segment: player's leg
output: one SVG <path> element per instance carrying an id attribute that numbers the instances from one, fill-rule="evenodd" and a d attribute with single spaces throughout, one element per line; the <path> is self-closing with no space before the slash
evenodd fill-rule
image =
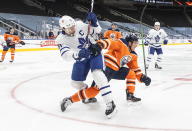
<path id="1" fill-rule="evenodd" d="M 72 73 L 71 79 L 72 79 L 71 85 L 75 88 L 79 90 L 83 90 L 83 89 L 87 88 L 87 84 L 86 84 L 82 81 L 86 80 L 87 75 L 90 69 L 89 62 L 87 61 L 82 61 L 80 62 L 81 61 L 74 63 Z M 61 110 L 64 111 L 65 111 L 67 107 L 73 103 L 71 99 L 71 97 L 67 97 L 66 99 L 65 97 L 61 103 Z"/>
<path id="2" fill-rule="evenodd" d="M 71 100 L 73 103 L 78 102 L 82 100 L 89 99 L 90 98 L 94 98 L 99 92 L 99 88 L 98 90 L 97 86 L 91 86 L 91 87 L 84 89 L 83 89 L 79 91 L 73 95 L 71 96 Z"/>
<path id="3" fill-rule="evenodd" d="M 160 69 L 162 69 L 161 63 L 162 61 L 162 57 L 163 53 L 162 48 L 157 48 L 156 50 L 157 54 L 157 58 L 155 64 L 155 68 Z"/>
<path id="4" fill-rule="evenodd" d="M 3 62 L 5 58 L 7 52 L 9 48 L 6 46 L 4 46 L 3 49 L 1 58 L 0 62 Z"/>
<path id="5" fill-rule="evenodd" d="M 92 57 L 90 60 L 90 66 L 92 73 L 93 78 L 100 91 L 102 97 L 107 106 L 105 113 L 108 118 L 110 118 L 115 114 L 117 110 L 116 109 L 116 105 L 115 105 L 113 100 L 112 98 L 112 94 L 109 83 L 108 84 L 108 80 L 103 71 L 104 64 L 102 55 L 101 54 L 95 57 Z"/>
<path id="6" fill-rule="evenodd" d="M 136 80 L 136 76 L 134 71 L 130 70 L 129 71 L 126 77 L 126 88 L 127 86 L 126 92 L 127 100 L 129 101 L 136 102 L 141 101 L 141 98 L 138 98 L 134 96 L 135 88 Z"/>
<path id="7" fill-rule="evenodd" d="M 89 60 L 85 60 L 87 61 L 80 62 L 76 62 L 76 64 L 74 64 L 72 75 L 72 86 L 79 90 L 82 90 L 87 88 L 89 86 L 86 84 L 82 82 L 85 81 L 87 76 L 90 69 L 90 67 Z M 95 98 L 89 97 L 90 98 L 85 98 L 81 101 L 85 104 L 98 102 L 97 101 L 97 99 Z"/>
<path id="8" fill-rule="evenodd" d="M 96 96 L 99 92 L 99 89 L 96 85 L 95 81 L 93 81 L 91 87 L 84 89 L 83 89 L 79 91 L 73 95 L 71 97 L 73 103 L 76 102 L 83 100 L 87 98 L 91 98 Z M 105 72 L 106 78 L 107 76 L 108 81 L 110 81 L 112 77 L 115 72 L 116 71 L 114 71 L 108 67 L 106 67 Z"/>
<path id="9" fill-rule="evenodd" d="M 112 79 L 125 80 L 126 78 L 126 97 L 128 101 L 136 102 L 141 100 L 141 99 L 134 96 L 135 86 L 136 77 L 135 72 L 129 69 L 130 68 L 123 67 L 117 72 L 116 72 Z"/>
<path id="10" fill-rule="evenodd" d="M 148 50 L 148 54 L 146 64 L 146 69 L 148 69 L 154 55 L 155 49 L 154 47 L 150 46 L 149 46 Z"/>
<path id="11" fill-rule="evenodd" d="M 13 47 L 14 48 L 10 48 L 11 54 L 11 58 L 10 62 L 12 63 L 14 61 L 15 55 L 15 48 Z"/>

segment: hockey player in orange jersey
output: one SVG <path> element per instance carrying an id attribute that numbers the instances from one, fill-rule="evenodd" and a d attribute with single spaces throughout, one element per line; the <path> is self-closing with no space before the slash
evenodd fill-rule
<path id="1" fill-rule="evenodd" d="M 111 28 L 110 28 L 106 31 L 104 33 L 104 38 L 109 39 L 118 39 L 122 38 L 121 32 L 120 32 L 118 28 L 117 30 L 117 25 L 114 23 L 112 23 Z"/>
<path id="2" fill-rule="evenodd" d="M 151 81 L 151 79 L 147 76 L 143 74 L 138 66 L 137 61 L 137 55 L 135 52 L 135 48 L 137 47 L 138 43 L 138 38 L 135 36 L 131 35 L 127 37 L 125 38 L 127 39 L 121 39 L 115 40 L 109 39 L 103 40 L 99 40 L 97 44 L 98 46 L 93 48 L 93 50 L 99 53 L 101 49 L 98 47 L 109 50 L 104 54 L 106 67 L 105 72 L 106 75 L 109 81 L 112 79 L 124 80 L 126 79 L 127 86 L 126 89 L 126 94 L 127 100 L 130 100 L 134 102 L 140 101 L 142 99 L 134 97 L 135 85 L 135 80 L 137 79 L 141 82 L 145 83 L 146 86 L 150 85 Z M 99 90 L 97 87 L 94 82 L 93 82 L 90 88 L 84 89 L 81 90 L 73 95 L 69 98 L 71 102 L 69 103 L 63 103 L 60 108 L 64 111 L 66 110 L 67 106 L 75 102 L 89 98 L 95 97 L 99 92 Z M 127 65 L 129 67 L 128 68 L 123 66 Z"/>
<path id="3" fill-rule="evenodd" d="M 5 33 L 4 36 L 5 43 L 2 44 L 3 46 L 2 56 L 0 62 L 3 62 L 5 58 L 7 52 L 10 48 L 11 55 L 11 59 L 10 62 L 12 63 L 14 61 L 15 53 L 15 44 L 18 44 L 19 43 L 23 45 L 25 44 L 24 42 L 20 40 L 19 36 L 16 34 L 14 29 L 12 28 L 11 27 L 10 31 Z"/>

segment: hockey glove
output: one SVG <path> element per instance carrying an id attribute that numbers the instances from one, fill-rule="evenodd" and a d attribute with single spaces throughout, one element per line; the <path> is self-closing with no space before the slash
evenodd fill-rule
<path id="1" fill-rule="evenodd" d="M 149 41 L 145 41 L 144 44 L 146 46 L 150 45 L 149 44 Z"/>
<path id="2" fill-rule="evenodd" d="M 73 56 L 74 59 L 77 60 L 82 61 L 80 60 L 86 59 L 90 57 L 90 51 L 87 49 L 83 49 L 85 48 L 81 49 L 78 53 L 74 53 Z"/>
<path id="3" fill-rule="evenodd" d="M 87 21 L 91 23 L 91 26 L 95 27 L 99 26 L 97 24 L 97 18 L 95 14 L 96 13 L 90 12 L 89 12 L 86 18 Z"/>
<path id="4" fill-rule="evenodd" d="M 143 74 L 141 77 L 140 81 L 144 83 L 145 83 L 146 86 L 149 86 L 151 82 L 151 78 Z"/>
<path id="5" fill-rule="evenodd" d="M 168 40 L 164 40 L 163 43 L 164 45 L 168 44 Z"/>
<path id="6" fill-rule="evenodd" d="M 25 45 L 25 42 L 23 41 L 18 42 L 22 45 Z"/>
<path id="7" fill-rule="evenodd" d="M 101 48 L 98 44 L 93 44 L 89 47 L 91 54 L 91 55 L 96 56 L 98 56 L 101 52 L 102 49 Z"/>

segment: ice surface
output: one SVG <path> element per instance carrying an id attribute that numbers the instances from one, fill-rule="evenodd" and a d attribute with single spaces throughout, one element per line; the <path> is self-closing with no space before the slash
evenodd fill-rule
<path id="1" fill-rule="evenodd" d="M 137 104 L 131 104 L 126 101 L 125 94 L 125 81 L 121 81 L 113 80 L 110 82 L 113 95 L 118 111 L 115 117 L 109 120 L 104 115 L 105 105 L 100 95 L 97 96 L 98 100 L 96 104 L 85 105 L 80 102 L 72 104 L 65 112 L 60 112 L 60 101 L 65 97 L 70 96 L 77 91 L 70 85 L 70 78 L 72 66 L 72 62 L 64 62 L 60 56 L 58 51 L 21 52 L 16 52 L 15 61 L 13 64 L 8 63 L 11 54 L 7 54 L 6 59 L 3 63 L 0 64 L 0 131 L 64 131 L 73 130 L 96 131 L 100 130 L 117 131 L 140 131 L 144 130 L 165 131 L 177 131 L 192 130 L 192 63 L 192 45 L 178 45 L 176 46 L 163 46 L 164 50 L 163 69 L 159 70 L 154 69 L 154 63 L 152 63 L 147 73 L 152 78 L 152 82 L 149 87 L 145 87 L 144 84 L 137 83 L 135 95 L 142 98 L 141 102 Z M 138 47 L 139 62 L 142 69 L 143 67 L 142 52 L 141 47 Z M 89 74 L 86 83 L 90 84 L 92 80 L 91 74 Z M 145 51 L 147 52 L 147 47 Z"/>

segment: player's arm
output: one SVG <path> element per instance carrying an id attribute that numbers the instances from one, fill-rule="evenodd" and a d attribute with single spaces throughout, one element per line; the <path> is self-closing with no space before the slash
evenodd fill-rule
<path id="1" fill-rule="evenodd" d="M 90 56 L 90 52 L 86 49 L 82 49 L 78 51 L 73 51 L 70 46 L 69 46 L 65 44 L 64 45 L 65 41 L 62 35 L 64 34 L 60 34 L 56 39 L 57 40 L 55 40 L 57 44 L 60 51 L 61 57 L 64 58 L 62 59 L 66 61 L 79 60 L 83 60 L 81 59 L 86 58 Z"/>
<path id="2" fill-rule="evenodd" d="M 120 46 L 119 41 L 115 41 L 111 39 L 106 39 L 102 40 L 98 40 L 97 43 L 102 49 L 113 50 L 119 50 L 119 49 L 121 45 Z"/>
<path id="3" fill-rule="evenodd" d="M 64 38 L 63 34 L 59 34 L 55 40 L 57 45 L 58 45 L 59 50 L 62 58 L 64 59 L 62 60 L 69 61 L 73 60 L 73 55 L 74 51 L 71 50 L 69 46 L 65 45 L 64 42 L 65 42 L 63 36 Z"/>
<path id="4" fill-rule="evenodd" d="M 63 44 L 58 44 L 58 46 L 61 56 L 63 59 L 63 60 L 68 61 L 69 61 L 73 60 L 73 56 L 74 52 L 70 50 L 70 47 Z"/>
<path id="5" fill-rule="evenodd" d="M 164 38 L 163 44 L 168 44 L 168 36 L 166 32 L 162 29 L 163 35 L 163 40 Z"/>
<path id="6" fill-rule="evenodd" d="M 131 54 L 132 56 L 132 62 L 131 60 L 128 64 L 127 62 L 127 66 L 135 72 L 136 77 L 139 82 L 145 83 L 146 86 L 150 85 L 151 81 L 151 78 L 150 78 L 144 74 L 142 72 L 139 66 L 138 65 L 138 59 L 137 55 L 133 54 Z"/>
<path id="7" fill-rule="evenodd" d="M 107 39 L 109 38 L 109 30 L 108 30 L 104 32 L 104 38 Z"/>
<path id="8" fill-rule="evenodd" d="M 12 42 L 16 43 L 19 43 L 21 41 L 19 37 L 20 36 L 12 36 L 14 37 L 14 41 Z"/>
<path id="9" fill-rule="evenodd" d="M 147 33 L 149 34 L 146 36 L 144 44 L 147 45 L 149 44 L 152 38 L 153 30 L 151 30 Z"/>
<path id="10" fill-rule="evenodd" d="M 121 45 L 117 42 L 119 41 L 113 41 L 110 39 L 102 39 L 98 40 L 96 44 L 92 44 L 89 49 L 90 49 L 92 55 L 96 56 L 101 53 L 102 48 L 103 49 L 107 49 L 109 51 L 110 50 L 114 51 L 115 50 L 119 50 Z"/>
<path id="11" fill-rule="evenodd" d="M 118 33 L 117 31 L 117 39 L 123 38 L 122 35 L 123 34 L 119 31 Z"/>
<path id="12" fill-rule="evenodd" d="M 92 12 L 89 12 L 86 18 L 87 22 L 88 21 L 89 25 L 88 24 L 88 29 L 89 31 L 90 29 L 90 32 L 88 31 L 90 34 L 90 35 L 94 35 L 91 33 L 98 34 L 100 33 L 102 29 L 98 21 L 96 14 Z M 89 29 L 89 26 L 90 24 L 91 28 Z"/>
<path id="13" fill-rule="evenodd" d="M 140 79 L 142 75 L 142 72 L 139 66 L 138 67 L 137 56 L 133 54 L 131 54 L 132 58 L 132 59 L 128 64 L 127 62 L 127 66 L 135 72 L 136 76 L 136 78 L 139 79 L 137 80 L 141 82 Z"/>
<path id="14" fill-rule="evenodd" d="M 14 36 L 14 43 L 18 44 L 25 45 L 25 42 L 21 40 L 19 36 Z"/>

